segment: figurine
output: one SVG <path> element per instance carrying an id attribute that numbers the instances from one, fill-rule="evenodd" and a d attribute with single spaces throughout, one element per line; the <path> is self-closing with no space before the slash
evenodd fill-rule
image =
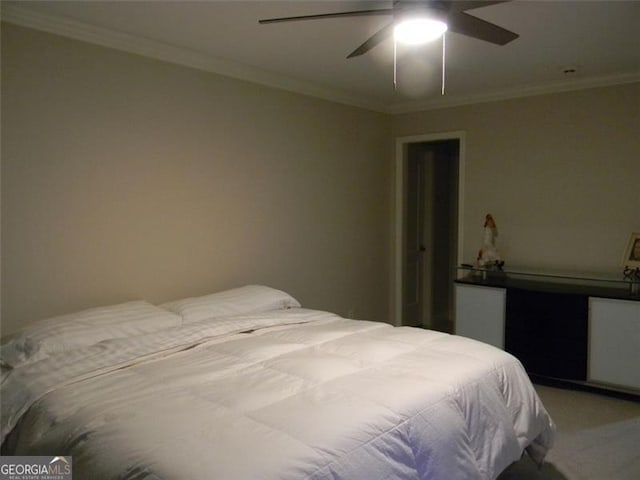
<path id="1" fill-rule="evenodd" d="M 501 259 L 500 255 L 495 245 L 495 240 L 498 234 L 496 223 L 491 214 L 487 214 L 485 220 L 484 229 L 483 244 L 478 253 L 477 262 L 478 266 L 482 268 L 495 268 L 501 270 L 504 263 Z"/>

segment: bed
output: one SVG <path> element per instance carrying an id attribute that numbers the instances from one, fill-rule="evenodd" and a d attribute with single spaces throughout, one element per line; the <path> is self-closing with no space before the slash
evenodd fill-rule
<path id="1" fill-rule="evenodd" d="M 72 456 L 74 478 L 146 480 L 157 479 L 291 480 L 493 479 L 526 452 L 540 463 L 553 442 L 555 427 L 519 362 L 508 353 L 474 340 L 433 331 L 344 318 L 328 312 L 306 309 L 287 293 L 264 286 L 254 285 L 156 306 L 140 301 L 94 309 L 38 322 L 2 344 L 2 454 Z"/>

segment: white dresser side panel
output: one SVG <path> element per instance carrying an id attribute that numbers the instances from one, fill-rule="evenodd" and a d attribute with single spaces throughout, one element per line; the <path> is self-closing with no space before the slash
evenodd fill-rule
<path id="1" fill-rule="evenodd" d="M 455 330 L 456 334 L 478 340 L 496 346 L 504 350 L 505 308 L 506 290 L 502 288 L 455 284 L 455 303 L 456 321 Z"/>
<path id="2" fill-rule="evenodd" d="M 622 386 L 640 390 L 640 302 L 597 298 L 590 298 L 590 318 L 589 377 L 590 381 Z"/>

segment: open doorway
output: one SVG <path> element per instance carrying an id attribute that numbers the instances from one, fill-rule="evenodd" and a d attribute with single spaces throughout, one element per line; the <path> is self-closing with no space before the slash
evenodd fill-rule
<path id="1" fill-rule="evenodd" d="M 453 332 L 453 282 L 461 244 L 461 195 L 462 159 L 463 139 L 460 133 L 398 139 L 397 163 L 396 254 L 396 324 L 423 327 L 448 332 Z"/>

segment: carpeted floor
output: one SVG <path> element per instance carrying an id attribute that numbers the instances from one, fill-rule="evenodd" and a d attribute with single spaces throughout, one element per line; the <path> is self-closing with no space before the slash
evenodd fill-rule
<path id="1" fill-rule="evenodd" d="M 640 403 L 592 393 L 536 385 L 536 389 L 546 408 L 557 425 L 558 431 L 554 448 L 550 451 L 544 464 L 540 469 L 526 456 L 508 469 L 498 479 L 500 480 L 640 480 Z"/>

